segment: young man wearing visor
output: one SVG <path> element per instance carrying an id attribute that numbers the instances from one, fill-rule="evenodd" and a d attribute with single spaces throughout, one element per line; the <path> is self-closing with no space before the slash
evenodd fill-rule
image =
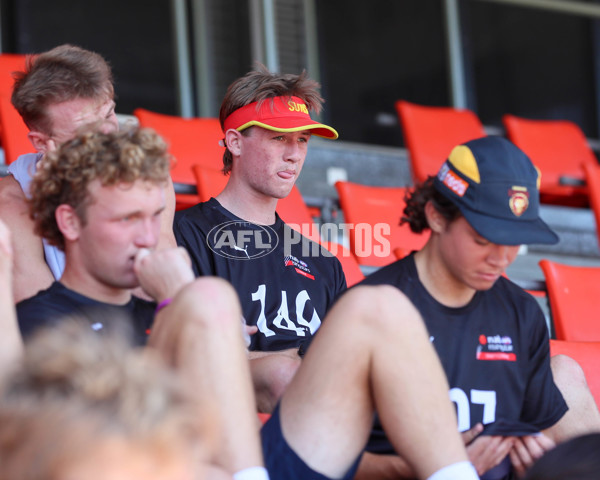
<path id="1" fill-rule="evenodd" d="M 323 248 L 291 229 L 276 213 L 277 201 L 289 195 L 302 168 L 311 135 L 335 140 L 339 136 L 334 129 L 310 119 L 309 111 L 320 112 L 322 99 L 318 92 L 318 84 L 305 75 L 275 74 L 260 66 L 230 85 L 221 106 L 220 119 L 225 137 L 224 174 L 229 175 L 227 185 L 217 197 L 176 214 L 174 229 L 178 244 L 185 247 L 191 256 L 195 275 L 218 275 L 232 283 L 240 298 L 244 318 L 248 325 L 256 325 L 259 329 L 252 339 L 250 356 L 259 409 L 267 412 L 271 410 L 294 374 L 309 343 L 329 308 L 347 286 L 340 262 Z"/>

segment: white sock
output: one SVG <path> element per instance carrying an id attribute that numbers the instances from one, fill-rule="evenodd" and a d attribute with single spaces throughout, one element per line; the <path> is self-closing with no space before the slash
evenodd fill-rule
<path id="1" fill-rule="evenodd" d="M 429 477 L 427 480 L 476 480 L 480 478 L 472 464 L 468 461 L 463 461 L 445 467 L 439 470 Z"/>
<path id="2" fill-rule="evenodd" d="M 250 467 L 245 469 L 238 472 L 233 475 L 234 480 L 269 480 L 269 476 L 267 470 L 263 467 L 256 466 L 254 467 Z"/>

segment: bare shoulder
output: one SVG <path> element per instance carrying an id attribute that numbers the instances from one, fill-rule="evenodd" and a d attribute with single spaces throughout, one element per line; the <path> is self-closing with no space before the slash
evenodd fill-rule
<path id="1" fill-rule="evenodd" d="M 28 214 L 28 207 L 25 195 L 19 183 L 14 178 L 12 175 L 8 175 L 0 180 L 0 218 L 1 218 L 10 225 L 10 220 L 16 217 L 21 217 L 24 213 Z"/>

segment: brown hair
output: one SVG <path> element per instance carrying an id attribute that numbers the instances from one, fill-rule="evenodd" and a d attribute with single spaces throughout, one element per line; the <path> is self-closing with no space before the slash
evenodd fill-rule
<path id="1" fill-rule="evenodd" d="M 317 114 L 321 111 L 323 100 L 319 92 L 320 84 L 314 80 L 310 79 L 305 70 L 300 75 L 272 73 L 263 65 L 258 63 L 254 69 L 232 83 L 228 88 L 221 105 L 219 116 L 221 127 L 224 128 L 225 119 L 236 110 L 254 102 L 262 102 L 271 98 L 283 96 L 296 96 L 304 100 L 309 110 Z M 232 153 L 226 148 L 223 157 L 223 173 L 229 173 L 232 165 Z M 247 135 L 249 130 L 243 130 L 242 134 Z"/>
<path id="2" fill-rule="evenodd" d="M 180 449 L 198 446 L 211 448 L 212 427 L 208 416 L 211 405 L 200 405 L 178 374 L 167 367 L 157 353 L 147 348 L 132 348 L 127 340 L 127 332 L 122 327 L 126 318 L 68 318 L 49 328 L 41 330 L 27 343 L 21 365 L 7 379 L 0 394 L 0 480 L 27 480 L 37 478 L 54 479 L 59 472 L 98 448 L 103 439 L 116 438 L 162 452 L 178 453 Z M 93 331 L 89 325 L 99 319 L 106 327 L 101 334 Z"/>
<path id="3" fill-rule="evenodd" d="M 403 215 L 401 219 L 401 223 L 408 223 L 412 231 L 419 234 L 429 227 L 425 213 L 425 206 L 430 200 L 434 207 L 448 222 L 452 222 L 462 215 L 457 206 L 435 189 L 433 176 L 429 176 L 424 182 L 416 186 L 414 190 L 408 190 L 405 199 L 406 205 L 403 211 Z"/>
<path id="4" fill-rule="evenodd" d="M 47 106 L 80 98 L 97 99 L 112 99 L 114 95 L 113 80 L 110 67 L 102 56 L 98 54 L 73 45 L 65 44 L 35 56 L 28 56 L 25 71 L 12 74 L 15 80 L 11 101 L 30 130 L 35 130 L 51 135 L 52 131 L 51 120 L 47 114 Z"/>
<path id="5" fill-rule="evenodd" d="M 40 163 L 31 183 L 30 213 L 35 223 L 35 231 L 50 243 L 64 250 L 64 238 L 55 220 L 55 210 L 59 205 L 66 204 L 74 208 L 83 224 L 86 222 L 86 208 L 91 200 L 88 189 L 89 183 L 98 179 L 104 187 L 124 183 L 132 183 L 139 180 L 161 183 L 168 181 L 171 160 L 166 144 L 158 134 L 150 129 L 131 128 L 119 132 L 105 133 L 88 131 L 65 143 L 56 151 L 50 152 Z"/>

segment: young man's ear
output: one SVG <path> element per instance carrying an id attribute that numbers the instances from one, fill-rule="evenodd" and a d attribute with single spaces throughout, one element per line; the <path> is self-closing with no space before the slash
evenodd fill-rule
<path id="1" fill-rule="evenodd" d="M 234 129 L 229 129 L 225 134 L 225 142 L 226 146 L 231 153 L 231 154 L 235 156 L 239 156 L 241 152 L 241 141 L 242 133 Z"/>
<path id="2" fill-rule="evenodd" d="M 445 217 L 436 209 L 431 201 L 428 201 L 425 205 L 425 209 L 424 209 L 428 224 L 432 232 L 437 233 L 441 233 L 445 230 L 447 225 L 447 221 Z"/>
<path id="3" fill-rule="evenodd" d="M 55 143 L 47 134 L 37 131 L 31 131 L 28 133 L 28 137 L 31 143 L 37 152 L 44 154 L 56 148 Z"/>
<path id="4" fill-rule="evenodd" d="M 74 208 L 66 204 L 60 204 L 55 211 L 55 217 L 58 228 L 61 232 L 66 242 L 67 241 L 75 241 L 79 238 L 82 226 L 81 221 Z"/>

